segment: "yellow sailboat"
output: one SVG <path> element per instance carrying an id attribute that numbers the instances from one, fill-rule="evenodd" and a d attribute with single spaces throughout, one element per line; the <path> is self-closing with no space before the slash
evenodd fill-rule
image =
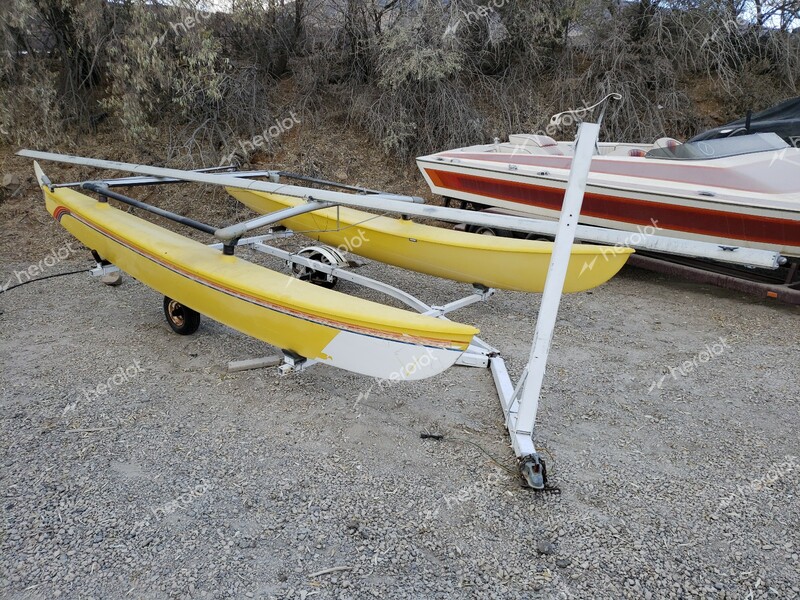
<path id="1" fill-rule="evenodd" d="M 286 225 L 328 244 L 348 246 L 348 237 L 355 233 L 365 241 L 359 248 L 349 247 L 357 254 L 404 268 L 453 280 L 495 288 L 539 293 L 543 292 L 554 245 L 549 242 L 483 236 L 419 224 L 404 218 L 394 219 L 347 207 L 354 206 L 408 215 L 457 217 L 467 223 L 490 220 L 489 216 L 432 206 L 421 206 L 401 200 L 398 195 L 378 194 L 367 196 L 300 187 L 271 182 L 240 179 L 233 173 L 212 173 L 181 170 L 33 151 L 24 149 L 18 155 L 100 168 L 121 170 L 162 180 L 169 179 L 225 186 L 230 194 L 259 213 L 270 213 L 281 209 L 294 213 L 278 219 Z M 613 247 L 583 244 L 572 246 L 563 292 L 577 292 L 594 288 L 609 280 L 620 270 L 633 250 L 620 246 Z M 251 229 L 265 225 L 270 218 L 261 219 L 226 228 L 215 233 L 220 240 L 232 242 Z M 293 210 L 325 202 L 338 205 L 332 208 L 310 206 L 311 212 Z M 517 219 L 497 215 L 491 218 L 495 221 L 521 221 Z"/>

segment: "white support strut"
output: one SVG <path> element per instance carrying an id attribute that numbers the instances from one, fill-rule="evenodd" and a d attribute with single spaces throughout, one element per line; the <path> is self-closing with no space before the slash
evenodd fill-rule
<path id="1" fill-rule="evenodd" d="M 581 123 L 579 133 L 552 254 L 536 324 L 533 342 L 528 362 L 523 376 L 516 415 L 510 408 L 508 424 L 515 452 L 521 458 L 536 456 L 533 436 L 540 395 L 555 325 L 581 208 L 590 170 L 595 144 L 598 138 L 600 125 L 595 123 Z"/>

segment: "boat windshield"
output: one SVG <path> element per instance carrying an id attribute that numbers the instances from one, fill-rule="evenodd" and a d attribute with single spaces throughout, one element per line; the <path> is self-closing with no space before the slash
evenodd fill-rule
<path id="1" fill-rule="evenodd" d="M 757 133 L 755 134 L 738 136 L 734 137 L 684 143 L 672 147 L 656 148 L 647 152 L 646 157 L 651 158 L 679 160 L 705 160 L 778 150 L 790 147 L 781 137 L 774 133 Z"/>

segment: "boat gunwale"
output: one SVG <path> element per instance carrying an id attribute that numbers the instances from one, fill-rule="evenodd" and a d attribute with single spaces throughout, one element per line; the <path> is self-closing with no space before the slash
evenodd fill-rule
<path id="1" fill-rule="evenodd" d="M 790 192 L 778 194 L 762 192 L 753 192 L 739 191 L 741 195 L 749 194 L 750 203 L 743 198 L 719 196 L 703 196 L 696 192 L 691 195 L 675 194 L 649 189 L 645 190 L 631 186 L 614 186 L 606 182 L 596 182 L 591 180 L 587 184 L 587 190 L 609 190 L 618 194 L 600 194 L 612 198 L 628 199 L 624 194 L 634 194 L 656 196 L 661 198 L 676 199 L 689 203 L 698 203 L 711 207 L 715 206 L 770 211 L 800 215 L 800 192 Z M 439 160 L 424 160 L 429 157 L 420 157 L 416 159 L 421 170 L 425 171 L 427 165 L 434 167 L 446 166 L 456 169 L 460 168 L 494 174 L 533 179 L 544 182 L 556 182 L 563 185 L 555 186 L 528 184 L 532 187 L 538 187 L 548 190 L 558 189 L 565 190 L 567 179 L 560 177 L 550 177 L 526 170 L 536 168 L 529 165 L 522 165 L 513 172 L 495 167 L 497 161 L 485 161 L 478 159 L 458 159 L 459 162 L 447 162 Z M 589 177 L 612 177 L 634 179 L 634 176 L 626 176 L 592 172 Z M 759 199 L 781 203 L 772 205 L 754 204 L 752 200 L 754 195 Z M 547 167 L 568 173 L 569 169 L 558 167 Z M 704 205 L 695 207 L 703 209 Z M 687 186 L 695 184 L 680 184 Z"/>

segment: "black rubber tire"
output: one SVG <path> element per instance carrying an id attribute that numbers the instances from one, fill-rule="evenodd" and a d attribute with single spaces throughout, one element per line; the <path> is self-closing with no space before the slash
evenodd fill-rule
<path id="1" fill-rule="evenodd" d="M 554 241 L 554 237 L 541 234 L 533 233 L 528 233 L 525 237 L 526 240 L 552 242 Z"/>
<path id="2" fill-rule="evenodd" d="M 201 314 L 165 296 L 163 306 L 166 319 L 173 331 L 181 335 L 190 335 L 196 332 L 199 327 L 201 319 Z"/>

